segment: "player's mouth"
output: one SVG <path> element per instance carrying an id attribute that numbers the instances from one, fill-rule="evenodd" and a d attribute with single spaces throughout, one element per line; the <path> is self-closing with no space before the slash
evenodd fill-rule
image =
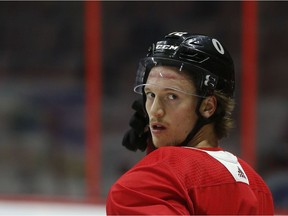
<path id="1" fill-rule="evenodd" d="M 158 134 L 162 132 L 167 129 L 162 123 L 154 122 L 156 123 L 151 123 L 150 125 L 150 129 L 153 134 Z"/>

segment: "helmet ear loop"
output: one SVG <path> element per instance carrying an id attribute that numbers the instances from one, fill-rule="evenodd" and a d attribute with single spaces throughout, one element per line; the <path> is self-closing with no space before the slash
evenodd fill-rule
<path id="1" fill-rule="evenodd" d="M 149 118 L 148 113 L 146 109 L 146 99 L 147 101 L 146 95 L 144 91 L 144 85 L 142 88 L 142 94 L 143 108 L 145 115 L 145 116 L 147 120 L 147 124 L 149 124 Z"/>
<path id="2" fill-rule="evenodd" d="M 144 91 L 144 87 L 143 86 L 142 92 L 143 108 L 144 111 L 146 116 L 147 122 L 147 127 L 146 125 L 147 129 L 144 133 L 145 133 L 149 134 L 147 136 L 147 140 L 148 146 L 150 150 L 153 149 L 155 149 L 155 147 L 153 143 L 152 142 L 152 137 L 149 125 L 149 117 L 148 113 L 146 109 L 146 99 L 147 101 L 146 95 Z"/>

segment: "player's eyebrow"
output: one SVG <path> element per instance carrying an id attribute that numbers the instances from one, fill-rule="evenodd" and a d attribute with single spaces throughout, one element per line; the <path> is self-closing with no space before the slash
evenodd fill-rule
<path id="1" fill-rule="evenodd" d="M 156 87 L 161 89 L 165 91 L 173 91 L 178 92 L 176 91 L 180 92 L 182 91 L 182 90 L 175 87 L 165 87 L 154 85 Z M 145 91 L 150 91 L 154 90 L 148 87 L 149 84 L 147 85 L 145 85 L 144 90 Z M 151 87 L 151 84 L 150 85 Z"/>
<path id="2" fill-rule="evenodd" d="M 155 84 L 150 83 L 148 84 L 142 84 L 143 87 L 144 85 L 144 90 L 145 92 L 152 91 L 154 90 L 148 87 L 154 86 L 158 88 L 162 88 L 165 92 L 173 91 L 174 92 L 184 93 L 183 94 L 195 96 L 205 98 L 204 96 L 196 95 L 198 94 L 188 92 L 179 88 L 172 86 L 166 87 Z"/>

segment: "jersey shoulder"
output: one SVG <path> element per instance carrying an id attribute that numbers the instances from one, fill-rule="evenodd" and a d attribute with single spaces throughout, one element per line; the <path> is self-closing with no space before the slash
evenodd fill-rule
<path id="1" fill-rule="evenodd" d="M 238 160 L 241 165 L 245 171 L 245 172 L 248 177 L 250 183 L 250 187 L 255 190 L 261 191 L 266 193 L 270 193 L 270 191 L 267 185 L 261 176 L 257 173 L 255 169 L 253 168 L 246 162 L 242 159 L 238 157 Z"/>
<path id="2" fill-rule="evenodd" d="M 201 162 L 205 158 L 209 157 L 206 153 L 198 149 L 194 148 L 190 148 L 174 146 L 166 146 L 155 150 L 145 157 L 143 163 L 158 163 L 164 161 L 169 164 L 171 165 L 179 163 L 182 165 L 186 162 L 190 163 L 192 162 L 197 163 L 198 161 Z"/>
<path id="3" fill-rule="evenodd" d="M 139 166 L 149 166 L 154 165 L 160 167 L 160 166 L 169 170 L 179 177 L 188 187 L 192 187 L 204 185 L 215 185 L 219 184 L 223 182 L 229 183 L 234 182 L 234 179 L 223 165 L 213 157 L 203 150 L 195 148 L 185 147 L 178 147 L 173 146 L 169 147 L 162 147 L 152 152 L 148 155 L 141 161 L 140 160 Z M 190 181 L 186 182 L 187 178 Z"/>

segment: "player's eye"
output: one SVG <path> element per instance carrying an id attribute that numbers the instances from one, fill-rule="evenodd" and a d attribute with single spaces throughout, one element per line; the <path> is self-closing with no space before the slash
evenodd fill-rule
<path id="1" fill-rule="evenodd" d="M 155 98 L 155 94 L 151 92 L 145 92 L 146 97 L 147 99 L 151 99 Z"/>
<path id="2" fill-rule="evenodd" d="M 169 94 L 168 97 L 169 100 L 175 100 L 179 97 L 177 95 L 173 94 Z"/>

